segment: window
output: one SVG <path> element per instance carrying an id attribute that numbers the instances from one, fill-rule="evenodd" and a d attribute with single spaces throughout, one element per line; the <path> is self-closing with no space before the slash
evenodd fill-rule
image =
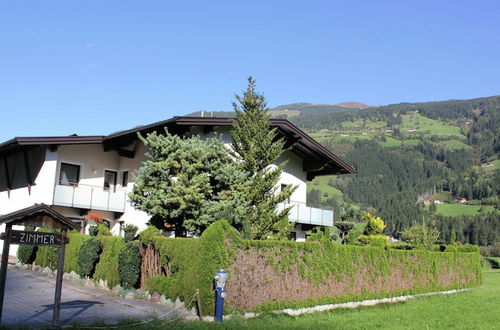
<path id="1" fill-rule="evenodd" d="M 128 176 L 129 172 L 127 171 L 123 171 L 122 174 L 122 187 L 127 187 L 128 181 Z"/>
<path id="2" fill-rule="evenodd" d="M 107 190 L 111 190 L 111 188 L 114 192 L 116 190 L 117 178 L 117 173 L 118 172 L 114 171 L 105 170 L 104 179 L 104 189 Z"/>
<path id="3" fill-rule="evenodd" d="M 61 163 L 60 171 L 59 184 L 64 185 L 66 185 L 77 186 L 79 182 L 80 166 L 78 165 L 71 164 L 65 163 Z"/>

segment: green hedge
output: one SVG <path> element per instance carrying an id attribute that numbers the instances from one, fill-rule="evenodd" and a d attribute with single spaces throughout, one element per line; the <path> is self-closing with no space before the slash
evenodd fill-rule
<path id="1" fill-rule="evenodd" d="M 92 279 L 99 280 L 106 280 L 109 287 L 111 288 L 116 285 L 120 283 L 120 280 L 118 272 L 118 262 L 120 253 L 125 246 L 124 239 L 120 237 L 106 236 L 99 237 L 102 248 L 102 252 L 99 257 L 99 261 L 96 265 L 94 274 Z"/>
<path id="2" fill-rule="evenodd" d="M 79 275 L 83 277 L 92 277 L 94 272 L 97 261 L 101 252 L 100 242 L 98 238 L 94 237 L 90 237 L 88 240 L 84 240 L 78 252 L 77 256 L 77 260 L 79 271 Z"/>
<path id="3" fill-rule="evenodd" d="M 157 291 L 172 299 L 179 297 L 188 303 L 196 289 L 200 289 L 203 314 L 211 314 L 213 310 L 212 278 L 217 270 L 221 268 L 231 271 L 240 257 L 251 254 L 255 258 L 263 260 L 271 267 L 274 274 L 290 276 L 296 269 L 300 277 L 312 285 L 320 285 L 328 278 L 349 279 L 348 287 L 354 285 L 355 279 L 360 269 L 369 269 L 367 282 L 385 281 L 391 274 L 394 267 L 402 269 L 403 275 L 418 279 L 416 286 L 411 289 L 375 292 L 370 292 L 369 286 L 356 293 L 347 293 L 342 296 L 286 301 L 269 301 L 252 309 L 262 311 L 290 307 L 304 307 L 318 304 L 374 298 L 433 291 L 477 285 L 481 280 L 480 258 L 476 248 L 472 246 L 449 248 L 446 253 L 418 250 L 399 250 L 388 247 L 370 247 L 338 245 L 327 242 L 253 241 L 242 240 L 234 229 L 226 221 L 219 221 L 211 225 L 199 239 L 166 238 L 155 235 L 147 235 L 147 242 L 152 243 L 160 252 L 162 265 L 169 263 L 171 267 L 171 278 L 154 276 L 147 281 L 149 292 Z M 444 286 L 439 283 L 440 270 L 452 271 L 455 277 L 466 284 L 454 283 Z M 231 304 L 232 299 L 226 299 L 227 311 L 236 311 L 241 310 Z M 229 282 L 232 276 L 245 278 L 248 274 L 230 273 Z M 461 251 L 473 251 L 467 253 Z"/>
<path id="4" fill-rule="evenodd" d="M 64 267 L 64 271 L 70 273 L 68 272 L 74 271 L 79 275 L 80 271 L 77 260 L 78 252 L 81 246 L 85 240 L 90 239 L 90 236 L 78 233 L 69 232 L 68 234 L 69 242 L 66 246 L 65 257 Z"/>
<path id="5" fill-rule="evenodd" d="M 35 260 L 38 247 L 37 246 L 25 245 L 20 245 L 18 248 L 17 254 L 17 258 L 20 263 L 25 264 L 32 264 Z"/>
<path id="6" fill-rule="evenodd" d="M 137 241 L 127 242 L 124 248 L 120 251 L 118 259 L 118 272 L 120 283 L 124 288 L 133 288 L 137 286 L 139 280 L 140 272 L 141 258 L 139 252 L 139 248 L 140 242 Z"/>

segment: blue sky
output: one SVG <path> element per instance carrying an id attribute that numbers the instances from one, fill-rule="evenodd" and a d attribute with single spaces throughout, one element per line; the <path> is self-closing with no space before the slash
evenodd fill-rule
<path id="1" fill-rule="evenodd" d="M 245 88 L 247 75 L 253 75 L 270 106 L 299 102 L 332 104 L 345 101 L 358 101 L 375 104 L 473 98 L 500 94 L 500 1 L 273 1 L 85 1 L 3 1 L 0 9 L 0 142 L 16 136 L 63 135 L 75 133 L 81 135 L 104 134 L 200 110 L 230 110 L 234 95 Z"/>

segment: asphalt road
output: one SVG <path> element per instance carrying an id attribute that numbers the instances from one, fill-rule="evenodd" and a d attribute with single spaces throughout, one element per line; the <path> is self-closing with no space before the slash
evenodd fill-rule
<path id="1" fill-rule="evenodd" d="M 113 324 L 125 319 L 146 320 L 155 316 L 162 317 L 174 317 L 176 311 L 169 307 L 143 300 L 129 300 L 115 296 L 109 291 L 85 287 L 68 280 L 64 280 L 61 303 L 60 326 L 65 327 L 73 325 L 90 325 L 103 320 L 106 324 Z M 37 328 L 50 327 L 52 323 L 55 288 L 55 279 L 43 276 L 39 273 L 28 270 L 24 270 L 9 266 L 7 273 L 7 278 L 1 326 Z"/>

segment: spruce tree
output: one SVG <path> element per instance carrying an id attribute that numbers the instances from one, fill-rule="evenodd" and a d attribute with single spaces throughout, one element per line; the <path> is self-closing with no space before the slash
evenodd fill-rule
<path id="1" fill-rule="evenodd" d="M 242 169 L 247 172 L 252 183 L 247 193 L 247 199 L 251 206 L 249 218 L 250 232 L 245 233 L 246 238 L 261 239 L 271 238 L 286 239 L 292 227 L 288 220 L 289 207 L 276 213 L 278 203 L 285 201 L 294 191 L 295 187 L 289 186 L 278 192 L 277 184 L 286 164 L 284 161 L 275 165 L 282 154 L 285 141 L 281 138 L 277 138 L 276 129 L 271 128 L 269 115 L 265 97 L 255 91 L 255 80 L 249 76 L 247 89 L 242 96 L 236 96 L 237 102 L 233 102 L 233 107 L 236 113 L 236 118 L 233 123 L 231 131 L 232 139 L 232 154 Z"/>
<path id="2" fill-rule="evenodd" d="M 244 192 L 248 190 L 248 174 L 233 161 L 221 140 L 215 139 L 202 140 L 198 137 L 184 138 L 168 134 L 160 135 L 155 132 L 145 137 L 139 136 L 148 149 L 147 158 L 136 174 L 134 189 L 129 195 L 132 205 L 138 209 L 146 212 L 152 216 L 151 223 L 161 229 L 165 229 L 165 224 L 174 225 L 176 236 L 184 236 L 188 233 L 200 234 L 213 222 L 217 220 L 227 220 L 240 231 L 249 211 L 249 205 Z"/>

